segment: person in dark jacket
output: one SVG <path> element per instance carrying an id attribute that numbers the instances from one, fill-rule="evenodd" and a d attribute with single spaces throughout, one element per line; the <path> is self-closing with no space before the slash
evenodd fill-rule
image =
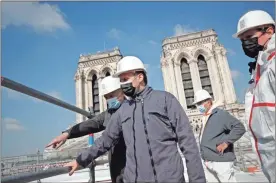
<path id="1" fill-rule="evenodd" d="M 227 182 L 231 183 L 236 182 L 234 171 L 234 162 L 236 158 L 234 151 L 234 143 L 242 137 L 245 132 L 245 128 L 243 124 L 237 119 L 225 110 L 218 108 L 221 103 L 214 103 L 210 94 L 205 90 L 200 90 L 195 93 L 195 99 L 194 103 L 197 107 L 199 111 L 203 114 L 202 120 L 202 124 L 199 137 L 200 146 L 201 154 L 203 160 L 206 176 L 208 182 Z"/>
<path id="2" fill-rule="evenodd" d="M 111 76 L 107 76 L 109 77 L 104 78 L 100 84 L 100 94 L 106 98 L 108 105 L 108 109 L 93 118 L 77 124 L 68 130 L 64 131 L 61 135 L 53 139 L 46 147 L 50 147 L 51 146 L 57 149 L 64 144 L 67 139 L 71 139 L 81 137 L 87 135 L 91 133 L 96 133 L 105 130 L 110 118 L 117 110 L 120 107 L 121 103 L 124 99 L 124 95 L 120 87 L 120 82 L 119 78 L 115 78 Z M 109 152 L 109 158 L 110 170 L 111 178 L 113 183 L 118 182 L 123 182 L 122 176 L 123 170 L 125 166 L 126 160 L 126 148 L 124 140 L 122 135 L 120 135 L 119 141 Z"/>
<path id="3" fill-rule="evenodd" d="M 177 99 L 171 94 L 167 92 L 154 90 L 147 85 L 147 80 L 146 71 L 143 63 L 138 57 L 128 56 L 118 62 L 116 76 L 120 76 L 121 88 L 128 99 L 123 102 L 121 106 L 111 118 L 109 124 L 101 137 L 96 140 L 94 145 L 79 155 L 76 160 L 64 165 L 71 168 L 69 175 L 72 175 L 79 166 L 86 167 L 96 158 L 102 155 L 112 147 L 118 140 L 119 134 L 123 133 L 126 145 L 126 166 L 123 174 L 124 182 L 185 182 L 183 161 L 178 150 L 178 146 L 184 155 L 189 179 L 190 183 L 205 183 L 206 181 L 198 147 L 188 118 Z"/>

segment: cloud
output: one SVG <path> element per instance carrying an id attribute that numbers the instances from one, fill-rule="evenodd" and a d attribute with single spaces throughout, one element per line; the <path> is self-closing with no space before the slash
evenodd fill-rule
<path id="1" fill-rule="evenodd" d="M 59 92 L 55 91 L 52 91 L 47 94 L 58 99 L 61 99 L 61 94 Z"/>
<path id="2" fill-rule="evenodd" d="M 2 120 L 3 124 L 5 125 L 5 129 L 11 131 L 21 131 L 25 129 L 20 123 L 17 119 L 9 118 L 5 118 L 3 119 Z"/>
<path id="3" fill-rule="evenodd" d="M 174 36 L 178 36 L 194 32 L 198 31 L 198 29 L 194 29 L 192 28 L 188 25 L 183 25 L 177 24 L 176 26 L 175 24 L 174 31 Z"/>
<path id="4" fill-rule="evenodd" d="M 56 91 L 53 91 L 45 93 L 53 97 L 61 100 L 62 98 L 60 93 Z M 37 103 L 42 102 L 46 102 L 41 100 L 40 99 L 34 98 L 33 98 L 32 96 L 32 100 Z"/>
<path id="5" fill-rule="evenodd" d="M 59 29 L 66 30 L 70 29 L 70 25 L 65 21 L 65 16 L 56 5 L 51 5 L 47 3 L 31 2 L 4 2 L 2 8 L 2 23 L 1 27 L 4 29 L 9 26 L 13 25 L 14 26 L 27 26 L 33 28 L 37 32 L 53 32 Z"/>
<path id="6" fill-rule="evenodd" d="M 150 64 L 144 64 L 145 67 L 147 71 L 149 70 L 150 66 Z"/>
<path id="7" fill-rule="evenodd" d="M 233 80 L 235 80 L 239 78 L 242 74 L 240 71 L 236 70 L 231 70 L 231 75 Z"/>
<path id="8" fill-rule="evenodd" d="M 2 91 L 3 91 L 8 95 L 6 96 L 10 99 L 16 99 L 14 100 L 19 99 L 25 96 L 24 95 L 24 94 L 21 93 L 4 87 L 2 87 Z"/>
<path id="9" fill-rule="evenodd" d="M 110 38 L 115 39 L 120 39 L 123 32 L 121 30 L 114 28 L 112 28 L 107 34 Z"/>
<path id="10" fill-rule="evenodd" d="M 149 40 L 148 43 L 152 45 L 156 45 L 158 43 L 152 40 Z"/>
<path id="11" fill-rule="evenodd" d="M 226 49 L 228 54 L 231 56 L 237 55 L 235 54 L 237 53 L 233 50 L 229 48 L 227 49 Z"/>
<path id="12" fill-rule="evenodd" d="M 147 72 L 155 72 L 156 70 L 160 71 L 160 67 L 161 69 L 160 65 L 150 64 L 144 64 Z"/>

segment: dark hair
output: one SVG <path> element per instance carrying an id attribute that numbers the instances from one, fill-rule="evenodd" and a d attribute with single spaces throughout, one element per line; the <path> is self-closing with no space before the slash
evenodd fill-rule
<path id="1" fill-rule="evenodd" d="M 146 86 L 148 82 L 147 76 L 145 72 L 146 71 L 136 71 L 135 73 L 136 75 L 141 74 L 142 74 L 144 78 L 144 82 Z"/>
<path id="2" fill-rule="evenodd" d="M 269 25 L 264 25 L 266 26 L 262 27 L 257 28 L 257 31 L 266 32 L 266 30 L 270 27 L 272 27 L 274 31 L 275 34 L 275 25 L 273 24 L 267 24 Z"/>

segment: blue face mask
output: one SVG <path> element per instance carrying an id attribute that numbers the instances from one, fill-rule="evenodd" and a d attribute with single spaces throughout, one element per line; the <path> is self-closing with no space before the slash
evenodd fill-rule
<path id="1" fill-rule="evenodd" d="M 203 114 L 206 113 L 206 109 L 203 105 L 199 105 L 201 106 L 198 106 L 198 110 L 201 111 L 199 112 Z"/>
<path id="2" fill-rule="evenodd" d="M 117 97 L 115 97 L 107 100 L 108 108 L 111 109 L 118 109 L 119 108 L 121 104 L 118 100 Z"/>

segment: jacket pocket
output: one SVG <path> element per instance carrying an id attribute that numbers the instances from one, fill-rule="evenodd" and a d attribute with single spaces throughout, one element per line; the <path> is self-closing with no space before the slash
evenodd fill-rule
<path id="1" fill-rule="evenodd" d="M 147 118 L 148 122 L 147 125 L 149 129 L 150 138 L 154 140 L 159 140 L 164 141 L 171 140 L 176 138 L 176 136 L 174 132 L 175 131 L 173 126 L 168 117 L 165 111 L 160 110 L 156 109 L 158 110 L 151 109 L 153 110 L 149 110 Z"/>
<path id="2" fill-rule="evenodd" d="M 124 117 L 122 120 L 122 124 L 123 134 L 124 140 L 126 145 L 131 143 L 132 135 L 132 125 L 131 121 L 132 123 L 131 117 Z"/>

